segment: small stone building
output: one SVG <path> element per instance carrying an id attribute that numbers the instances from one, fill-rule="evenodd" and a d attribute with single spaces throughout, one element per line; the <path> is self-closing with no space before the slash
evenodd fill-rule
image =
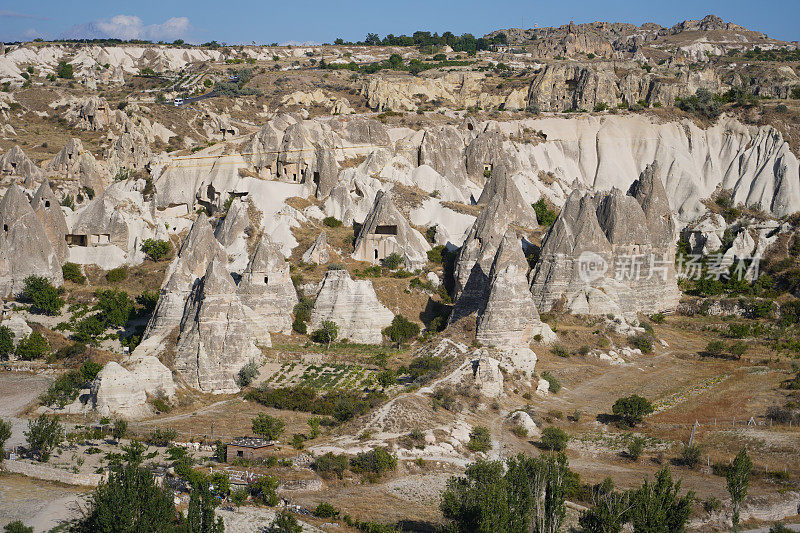
<path id="1" fill-rule="evenodd" d="M 253 460 L 263 458 L 269 456 L 274 447 L 274 441 L 270 441 L 262 438 L 248 437 L 240 437 L 233 440 L 227 447 L 227 460 L 230 462 L 237 458 L 241 458 L 249 460 Z"/>

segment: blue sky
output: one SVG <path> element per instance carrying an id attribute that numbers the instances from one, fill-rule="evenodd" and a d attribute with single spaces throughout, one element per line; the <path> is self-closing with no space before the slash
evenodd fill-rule
<path id="1" fill-rule="evenodd" d="M 705 1 L 701 0 L 640 1 L 622 0 L 463 0 L 458 2 L 409 0 L 386 2 L 379 0 L 227 0 L 156 1 L 152 0 L 121 1 L 109 0 L 3 0 L 0 4 L 0 40 L 7 41 L 63 37 L 111 37 L 171 40 L 182 38 L 189 42 L 217 41 L 230 43 L 315 42 L 331 42 L 339 36 L 347 40 L 362 40 L 367 32 L 409 34 L 416 30 L 466 32 L 481 35 L 495 29 L 524 26 L 559 26 L 573 20 L 577 23 L 599 20 L 640 24 L 647 21 L 669 26 L 686 19 L 698 19 L 712 12 L 724 19 L 784 40 L 800 40 L 800 0 L 772 0 L 757 2 L 750 0 Z"/>

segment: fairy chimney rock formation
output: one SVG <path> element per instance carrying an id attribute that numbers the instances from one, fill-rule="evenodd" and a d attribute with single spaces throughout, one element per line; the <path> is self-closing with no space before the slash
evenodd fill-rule
<path id="1" fill-rule="evenodd" d="M 393 313 L 379 302 L 371 282 L 367 280 L 353 281 L 346 270 L 333 269 L 328 271 L 322 281 L 311 317 L 311 330 L 318 329 L 324 321 L 333 321 L 338 325 L 338 339 L 348 339 L 353 342 L 369 344 L 379 344 L 382 340 L 382 330 L 390 324 L 394 317 Z"/>
<path id="2" fill-rule="evenodd" d="M 204 276 L 191 293 L 181 320 L 180 333 L 175 350 L 175 369 L 189 387 L 214 394 L 237 392 L 239 388 L 236 382 L 236 375 L 242 367 L 261 354 L 251 336 L 250 322 L 247 317 L 247 312 L 236 291 L 236 286 L 226 267 L 225 258 L 211 258 Z"/>
<path id="3" fill-rule="evenodd" d="M 427 252 L 430 246 L 422 235 L 412 227 L 403 215 L 394 204 L 390 192 L 378 191 L 373 206 L 360 229 L 354 248 L 353 259 L 377 263 L 395 252 L 403 258 L 407 269 L 422 268 L 427 262 Z"/>
<path id="4" fill-rule="evenodd" d="M 298 300 L 294 286 L 290 278 L 290 269 L 278 245 L 272 242 L 265 232 L 258 243 L 238 285 L 237 292 L 243 304 L 257 343 L 261 343 L 259 339 L 268 338 L 271 331 L 291 335 L 291 313 Z"/>

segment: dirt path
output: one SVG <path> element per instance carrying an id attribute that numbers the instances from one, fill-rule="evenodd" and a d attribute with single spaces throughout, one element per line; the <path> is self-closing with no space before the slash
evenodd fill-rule
<path id="1" fill-rule="evenodd" d="M 5 445 L 6 450 L 13 450 L 14 446 L 22 445 L 25 441 L 24 432 L 27 428 L 27 419 L 20 417 L 23 410 L 41 394 L 46 390 L 51 381 L 51 377 L 15 372 L 0 372 L 0 418 L 10 422 L 12 427 L 12 435 Z"/>

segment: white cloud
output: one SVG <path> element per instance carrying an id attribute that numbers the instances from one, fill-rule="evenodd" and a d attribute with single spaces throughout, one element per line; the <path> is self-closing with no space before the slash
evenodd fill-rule
<path id="1" fill-rule="evenodd" d="M 160 24 L 145 25 L 141 19 L 134 15 L 125 15 L 121 14 L 107 19 L 103 19 L 77 25 L 64 32 L 63 37 L 73 39 L 116 38 L 127 40 L 133 39 L 159 41 L 170 41 L 181 38 L 186 38 L 192 28 L 188 17 L 173 17 Z"/>

